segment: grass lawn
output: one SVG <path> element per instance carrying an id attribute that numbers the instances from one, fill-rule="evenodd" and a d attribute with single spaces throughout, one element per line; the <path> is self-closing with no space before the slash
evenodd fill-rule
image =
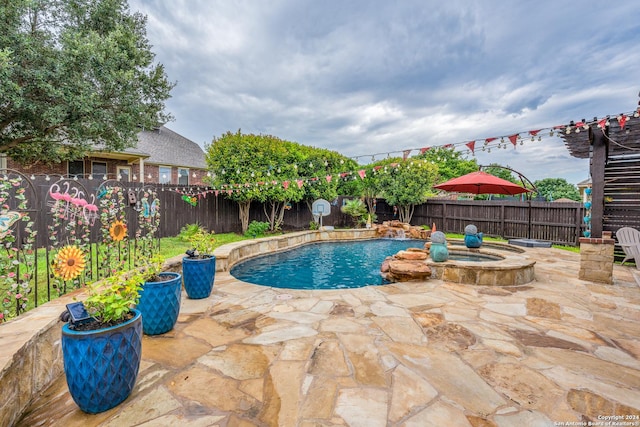
<path id="1" fill-rule="evenodd" d="M 160 255 L 166 259 L 179 255 L 185 254 L 185 251 L 192 248 L 188 242 L 179 237 L 168 237 L 160 239 Z M 242 240 L 248 239 L 248 237 L 234 233 L 215 234 L 215 248 L 230 243 Z"/>
<path id="2" fill-rule="evenodd" d="M 57 298 L 58 292 L 54 289 L 49 290 L 49 285 L 47 276 L 46 253 L 45 249 L 37 250 L 37 280 L 36 278 L 38 306 L 46 303 L 48 300 Z M 178 237 L 168 237 L 160 239 L 160 255 L 165 259 L 184 254 L 187 249 L 191 249 L 190 243 Z M 247 237 L 234 233 L 226 233 L 222 234 L 216 234 L 216 241 L 215 246 L 216 248 L 222 245 L 229 243 L 247 239 Z M 27 311 L 35 307 L 35 292 L 32 292 L 27 303 Z M 67 292 L 73 289 L 68 288 Z"/>

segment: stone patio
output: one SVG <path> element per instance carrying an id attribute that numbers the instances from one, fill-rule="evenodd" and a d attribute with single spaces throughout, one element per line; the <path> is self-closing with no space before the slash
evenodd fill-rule
<path id="1" fill-rule="evenodd" d="M 217 272 L 213 295 L 205 300 L 187 300 L 185 294 L 177 327 L 163 336 L 144 337 L 142 367 L 133 393 L 122 405 L 99 415 L 84 414 L 74 405 L 62 376 L 31 405 L 18 426 L 297 426 L 301 427 L 322 426 L 550 426 L 591 421 L 601 426 L 614 415 L 637 417 L 617 420 L 640 426 L 640 302 L 640 272 L 633 267 L 614 266 L 614 285 L 596 284 L 578 279 L 580 254 L 554 249 L 526 248 L 526 255 L 536 261 L 534 282 L 518 287 L 471 286 L 436 280 L 334 291 L 298 291 L 257 286 L 235 280 L 228 272 Z"/>

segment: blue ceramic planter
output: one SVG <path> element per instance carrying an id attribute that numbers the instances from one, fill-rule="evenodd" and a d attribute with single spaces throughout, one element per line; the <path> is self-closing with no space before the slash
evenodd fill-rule
<path id="1" fill-rule="evenodd" d="M 189 298 L 194 299 L 198 299 L 207 298 L 212 291 L 215 275 L 216 262 L 215 258 L 212 254 L 209 258 L 202 259 L 186 257 L 182 258 L 182 272 L 185 290 Z"/>
<path id="2" fill-rule="evenodd" d="M 159 282 L 146 282 L 143 286 L 137 308 L 142 314 L 143 332 L 148 335 L 156 335 L 165 333 L 173 329 L 178 317 L 180 307 L 181 297 L 182 276 L 178 273 L 172 272 L 163 272 L 159 274 L 162 277 L 170 277 L 170 280 Z"/>
<path id="3" fill-rule="evenodd" d="M 64 369 L 69 390 L 73 399 L 82 411 L 89 413 L 100 413 L 115 407 L 126 399 L 133 389 L 137 378 L 141 357 L 142 327 L 142 317 L 140 311 L 134 309 L 135 317 L 127 322 L 112 327 L 91 331 L 73 331 L 66 323 L 62 328 L 62 348 Z"/>

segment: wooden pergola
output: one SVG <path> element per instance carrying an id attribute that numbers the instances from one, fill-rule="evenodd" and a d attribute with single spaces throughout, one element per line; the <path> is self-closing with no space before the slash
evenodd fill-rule
<path id="1" fill-rule="evenodd" d="M 640 229 L 640 124 L 640 106 L 637 111 L 601 119 L 595 118 L 591 121 L 572 122 L 568 127 L 559 130 L 567 148 L 574 158 L 590 158 L 590 172 L 592 184 L 591 197 L 591 237 L 600 238 L 603 231 L 610 231 L 614 233 L 624 225 Z"/>

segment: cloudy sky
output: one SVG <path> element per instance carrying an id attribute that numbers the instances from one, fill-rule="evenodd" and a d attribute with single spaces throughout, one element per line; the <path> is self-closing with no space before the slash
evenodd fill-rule
<path id="1" fill-rule="evenodd" d="M 321 0 L 130 0 L 130 7 L 148 16 L 147 32 L 158 62 L 164 64 L 170 80 L 178 82 L 166 107 L 176 118 L 166 126 L 203 146 L 227 131 L 268 134 L 299 143 L 334 150 L 367 164 L 372 156 L 401 155 L 403 150 L 452 144 L 466 150 L 464 143 L 476 139 L 476 157 L 480 164 L 498 163 L 518 170 L 533 181 L 549 177 L 563 177 L 573 184 L 588 178 L 588 161 L 571 158 L 561 139 L 542 131 L 543 140 L 531 142 L 526 131 L 635 110 L 638 101 L 640 61 L 640 7 L 635 0 L 610 2 L 554 0 L 519 1 L 499 0 Z M 524 144 L 483 152 L 480 148 L 484 139 L 515 134 L 524 134 Z"/>

